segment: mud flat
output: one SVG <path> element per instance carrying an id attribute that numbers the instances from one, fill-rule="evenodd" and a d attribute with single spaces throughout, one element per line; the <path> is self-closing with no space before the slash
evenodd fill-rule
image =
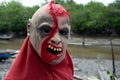
<path id="1" fill-rule="evenodd" d="M 84 59 L 73 58 L 74 65 L 75 69 L 75 75 L 85 78 L 91 76 L 98 76 L 99 74 L 98 70 L 99 72 L 99 70 L 104 71 L 102 70 L 107 71 L 108 71 L 112 72 L 113 70 L 112 65 L 112 61 L 108 59 L 88 59 L 82 58 Z M 117 80 L 120 80 L 120 60 L 117 60 L 115 61 L 116 75 L 119 79 Z"/>
<path id="2" fill-rule="evenodd" d="M 84 78 L 87 77 L 95 75 L 97 76 L 98 72 L 98 70 L 102 67 L 104 67 L 105 71 L 106 70 L 112 71 L 112 61 L 107 59 L 87 59 L 83 58 L 81 59 L 77 58 L 73 58 L 74 65 L 75 69 L 75 75 L 79 76 Z M 14 58 L 11 58 L 5 61 L 7 62 L 4 63 L 0 63 L 0 80 L 4 80 L 4 77 L 6 73 L 9 69 L 11 65 L 14 60 Z M 117 77 L 119 77 L 120 79 L 120 60 L 116 60 L 118 61 L 115 61 L 116 73 Z"/>

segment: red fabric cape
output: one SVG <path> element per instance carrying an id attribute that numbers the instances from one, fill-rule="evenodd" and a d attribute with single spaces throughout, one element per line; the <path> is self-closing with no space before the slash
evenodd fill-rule
<path id="1" fill-rule="evenodd" d="M 27 37 L 24 42 L 20 51 L 20 52 L 14 62 L 10 69 L 5 77 L 5 80 L 73 80 L 73 66 L 72 61 L 68 53 L 68 51 L 66 51 L 66 56 L 64 60 L 58 64 L 48 64 L 42 61 L 41 59 L 33 48 L 30 42 L 29 41 L 29 37 Z"/>

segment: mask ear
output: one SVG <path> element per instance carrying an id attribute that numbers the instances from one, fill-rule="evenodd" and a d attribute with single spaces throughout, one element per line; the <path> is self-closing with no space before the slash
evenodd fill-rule
<path id="1" fill-rule="evenodd" d="M 27 25 L 27 34 L 29 37 L 30 34 L 30 30 L 31 32 L 30 28 L 32 27 L 32 24 L 31 19 L 29 19 Z"/>

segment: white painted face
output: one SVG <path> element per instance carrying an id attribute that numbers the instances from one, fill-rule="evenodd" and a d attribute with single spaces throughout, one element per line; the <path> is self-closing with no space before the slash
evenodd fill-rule
<path id="1" fill-rule="evenodd" d="M 32 45 L 35 50 L 39 55 L 42 59 L 43 61 L 53 64 L 57 64 L 61 62 L 65 57 L 66 51 L 67 50 L 68 38 L 70 34 L 70 25 L 68 17 L 64 16 L 60 17 L 59 15 L 58 18 L 58 27 L 57 31 L 53 34 L 52 32 L 54 32 L 54 20 L 51 14 L 48 12 L 47 7 L 49 5 L 46 5 L 41 8 L 33 15 L 32 19 L 30 19 L 28 25 L 28 29 L 30 33 L 30 41 Z"/>

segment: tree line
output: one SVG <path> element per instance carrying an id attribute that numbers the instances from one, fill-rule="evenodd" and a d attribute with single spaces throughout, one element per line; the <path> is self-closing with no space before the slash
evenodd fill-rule
<path id="1" fill-rule="evenodd" d="M 77 4 L 72 0 L 55 0 L 55 1 L 63 6 L 70 12 L 70 16 L 72 32 L 77 34 L 79 35 L 83 35 L 106 36 L 110 36 L 114 34 L 114 35 L 119 36 L 120 34 L 120 1 L 118 0 L 117 0 L 112 3 L 111 3 L 108 5 L 107 6 L 102 3 L 98 2 L 94 2 L 92 1 L 85 5 L 81 4 Z M 39 7 L 39 6 L 28 7 L 24 6 L 19 2 L 15 1 L 10 1 L 12 2 L 6 3 L 5 2 L 0 4 L 0 33 L 10 32 L 19 33 L 25 34 L 26 32 L 26 25 L 29 18 L 31 18 L 34 13 Z M 47 4 L 48 1 L 49 0 L 45 0 Z M 43 4 L 45 4 L 44 2 Z"/>

